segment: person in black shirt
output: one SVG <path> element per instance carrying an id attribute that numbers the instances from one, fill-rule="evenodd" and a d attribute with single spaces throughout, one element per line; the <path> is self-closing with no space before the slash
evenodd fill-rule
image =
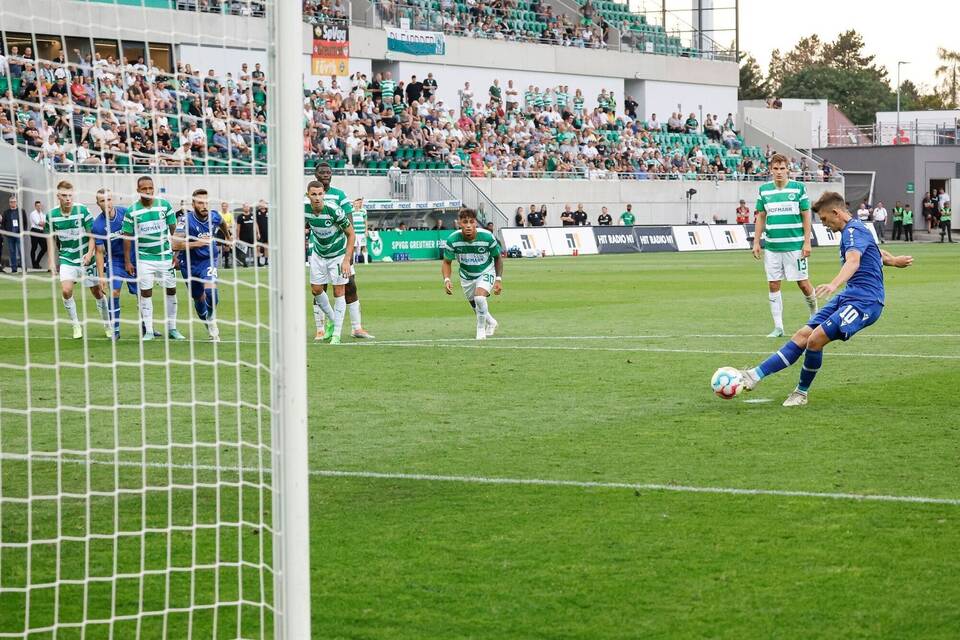
<path id="1" fill-rule="evenodd" d="M 545 221 L 545 217 L 539 210 L 538 212 L 532 204 L 531 209 L 527 216 L 527 221 L 529 226 L 534 227 L 540 227 L 544 226 Z"/>
<path id="2" fill-rule="evenodd" d="M 560 218 L 562 226 L 574 226 L 576 223 L 573 212 L 571 209 L 571 205 L 566 204 Z"/>
<path id="3" fill-rule="evenodd" d="M 624 102 L 624 107 L 626 114 L 636 121 L 636 117 L 637 119 L 636 110 L 638 104 L 633 98 L 632 96 L 628 95 L 626 100 Z"/>
<path id="4" fill-rule="evenodd" d="M 259 232 L 256 224 L 256 220 L 250 205 L 247 203 L 242 204 L 242 211 L 236 218 L 235 226 L 236 230 L 235 236 L 237 240 L 235 252 L 237 262 L 242 266 L 247 267 L 249 265 L 250 258 L 254 255 L 253 250 L 254 246 L 259 240 Z"/>
<path id="5" fill-rule="evenodd" d="M 515 227 L 524 227 L 524 209 L 522 206 L 518 206 L 516 212 L 514 221 Z"/>
<path id="6" fill-rule="evenodd" d="M 415 74 L 411 79 L 410 83 L 406 86 L 405 90 L 407 103 L 412 104 L 415 100 L 420 100 L 423 94 L 424 87 L 423 83 L 417 81 Z"/>
<path id="7" fill-rule="evenodd" d="M 179 204 L 179 208 L 175 211 L 175 215 L 177 222 L 178 227 L 183 224 L 187 213 L 187 204 L 185 200 L 181 200 Z"/>
<path id="8" fill-rule="evenodd" d="M 573 217 L 576 225 L 581 226 L 586 226 L 588 223 L 588 216 L 583 207 L 582 203 L 579 203 L 576 211 L 574 212 Z"/>
<path id="9" fill-rule="evenodd" d="M 261 199 L 258 203 L 255 214 L 257 230 L 259 235 L 258 240 L 259 255 L 258 258 L 258 265 L 265 266 L 269 264 L 268 241 L 269 220 L 268 219 L 268 207 L 266 201 Z"/>
<path id="10" fill-rule="evenodd" d="M 427 77 L 422 84 L 423 98 L 428 99 L 436 92 L 437 88 L 437 81 L 433 77 L 433 73 L 428 73 Z"/>
<path id="11" fill-rule="evenodd" d="M 612 216 L 608 212 L 608 208 L 603 205 L 601 214 L 598 217 L 598 225 L 603 226 L 610 226 L 612 223 Z"/>
<path id="12" fill-rule="evenodd" d="M 19 208 L 16 195 L 10 195 L 8 207 L 0 217 L 0 228 L 3 232 L 0 236 L 0 253 L 2 253 L 2 245 L 6 243 L 8 254 L 9 265 L 12 273 L 17 273 L 22 262 L 21 240 L 25 217 L 23 210 Z"/>

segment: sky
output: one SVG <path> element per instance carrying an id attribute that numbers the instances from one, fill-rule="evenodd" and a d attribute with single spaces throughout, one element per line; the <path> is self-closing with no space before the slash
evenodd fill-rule
<path id="1" fill-rule="evenodd" d="M 901 81 L 909 79 L 919 86 L 933 87 L 935 83 L 934 71 L 939 64 L 936 52 L 938 46 L 960 51 L 960 0 L 913 0 L 908 3 L 887 3 L 880 0 L 804 0 L 794 5 L 774 0 L 740 0 L 740 50 L 753 54 L 766 74 L 771 51 L 778 48 L 783 52 L 791 50 L 800 38 L 816 33 L 826 42 L 833 41 L 838 34 L 851 28 L 857 30 L 863 37 L 866 53 L 877 57 L 875 61 L 887 68 L 892 86 L 896 83 L 897 61 L 910 61 L 901 67 Z M 716 0 L 715 6 L 726 6 L 726 0 Z"/>

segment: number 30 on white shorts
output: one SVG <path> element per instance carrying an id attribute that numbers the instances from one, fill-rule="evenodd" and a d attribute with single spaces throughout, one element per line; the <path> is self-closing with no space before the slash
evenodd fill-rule
<path id="1" fill-rule="evenodd" d="M 476 279 L 461 279 L 461 285 L 466 299 L 471 300 L 475 297 L 477 288 L 485 290 L 489 293 L 492 293 L 496 276 L 493 270 L 482 272 Z"/>

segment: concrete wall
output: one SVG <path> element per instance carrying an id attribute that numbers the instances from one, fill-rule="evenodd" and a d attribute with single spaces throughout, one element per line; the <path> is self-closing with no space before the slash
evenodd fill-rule
<path id="1" fill-rule="evenodd" d="M 827 99 L 781 99 L 783 106 L 782 111 L 798 111 L 810 113 L 810 141 L 800 147 L 806 149 L 819 146 L 827 146 L 828 142 L 829 124 L 828 120 L 829 106 Z M 762 100 L 747 100 L 739 102 L 739 112 L 737 121 L 742 123 L 745 109 L 762 109 L 770 111 L 766 107 L 766 102 Z M 772 113 L 778 113 L 775 109 Z"/>
<path id="2" fill-rule="evenodd" d="M 829 147 L 815 151 L 844 169 L 876 171 L 874 202 L 881 201 L 889 208 L 898 200 L 911 203 L 914 212 L 920 212 L 924 193 L 929 189 L 931 180 L 946 180 L 947 189 L 955 189 L 950 193 L 953 200 L 960 196 L 956 184 L 960 162 L 960 146 L 927 146 L 904 145 L 900 146 L 856 147 Z M 907 182 L 914 182 L 915 194 L 906 194 Z"/>
<path id="3" fill-rule="evenodd" d="M 629 79 L 642 79 L 710 86 L 738 87 L 739 73 L 736 63 L 696 60 L 676 57 L 595 50 L 447 36 L 446 41 L 446 56 L 414 56 L 386 51 L 386 31 L 353 26 L 350 31 L 351 57 L 425 63 L 436 69 L 445 65 L 564 74 L 578 76 L 602 76 Z"/>
<path id="4" fill-rule="evenodd" d="M 645 120 L 655 113 L 660 123 L 665 123 L 672 112 L 680 110 L 685 120 L 689 113 L 693 112 L 702 125 L 706 113 L 717 114 L 722 122 L 729 113 L 737 113 L 737 86 L 694 85 L 684 82 L 674 82 L 651 80 L 627 80 L 627 93 L 632 95 L 639 104 L 638 115 Z"/>
<path id="5" fill-rule="evenodd" d="M 52 195 L 56 182 L 56 174 L 42 165 L 32 161 L 23 153 L 5 143 L 0 143 L 0 185 L 16 190 L 22 208 L 28 211 L 33 209 L 33 202 L 38 199 L 45 200 L 48 193 Z M 6 208 L 5 198 L 1 207 Z"/>
<path id="6" fill-rule="evenodd" d="M 752 209 L 757 197 L 760 182 L 658 181 L 498 179 L 479 179 L 474 182 L 501 208 L 511 221 L 518 205 L 528 209 L 530 204 L 547 204 L 549 225 L 560 225 L 560 212 L 568 202 L 574 208 L 581 202 L 594 225 L 603 205 L 607 206 L 611 215 L 617 218 L 626 203 L 632 203 L 638 224 L 685 224 L 687 220 L 687 204 L 685 193 L 690 188 L 698 190 L 691 200 L 691 213 L 697 213 L 700 219 L 712 220 L 714 214 L 732 221 L 739 200 L 744 199 Z M 842 183 L 808 183 L 806 189 L 813 200 L 826 190 L 843 190 Z"/>
<path id="7" fill-rule="evenodd" d="M 102 3 L 55 0 L 0 0 L 0 12 L 3 16 L 2 28 L 6 31 L 57 34 L 81 37 L 96 37 L 178 44 L 214 44 L 225 47 L 266 49 L 268 42 L 265 20 L 184 11 L 147 9 Z"/>
<path id="8" fill-rule="evenodd" d="M 762 108 L 744 107 L 739 121 L 745 125 L 749 124 L 790 146 L 799 149 L 809 149 L 813 146 L 812 125 L 812 114 L 805 111 L 782 110 Z M 747 144 L 756 144 L 748 139 Z"/>

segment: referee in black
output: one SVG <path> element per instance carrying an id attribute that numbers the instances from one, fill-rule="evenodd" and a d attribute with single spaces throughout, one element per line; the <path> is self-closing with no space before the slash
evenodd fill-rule
<path id="1" fill-rule="evenodd" d="M 246 267 L 250 266 L 250 258 L 255 258 L 255 247 L 259 240 L 259 230 L 256 223 L 256 219 L 249 203 L 244 203 L 241 212 L 236 218 L 236 222 L 235 227 L 236 231 L 237 243 L 235 254 L 237 262 L 240 266 Z"/>

